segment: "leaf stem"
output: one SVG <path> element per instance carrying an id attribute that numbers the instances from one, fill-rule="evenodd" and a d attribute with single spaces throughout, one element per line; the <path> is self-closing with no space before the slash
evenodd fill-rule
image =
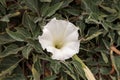
<path id="1" fill-rule="evenodd" d="M 84 69 L 86 66 L 80 58 L 76 55 L 75 56 L 74 54 L 73 59 L 77 61 L 81 64 Z"/>

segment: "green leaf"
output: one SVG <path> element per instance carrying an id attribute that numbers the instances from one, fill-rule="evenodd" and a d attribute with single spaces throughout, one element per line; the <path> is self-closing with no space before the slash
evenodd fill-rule
<path id="1" fill-rule="evenodd" d="M 41 33 L 42 34 L 41 24 L 40 26 L 36 26 L 36 27 L 33 33 L 33 39 L 38 39 L 38 37 Z"/>
<path id="2" fill-rule="evenodd" d="M 19 59 L 13 56 L 8 56 L 10 57 L 7 57 L 1 60 L 0 62 L 0 80 L 1 80 L 1 78 L 5 78 L 7 74 L 8 75 L 11 75 L 13 71 L 18 65 L 18 63 L 22 60 L 17 60 Z"/>
<path id="3" fill-rule="evenodd" d="M 15 32 L 11 31 L 8 29 L 6 29 L 6 31 L 8 34 L 10 36 L 14 39 L 18 41 L 24 41 L 25 37 L 26 36 L 24 36 L 20 33 Z"/>
<path id="4" fill-rule="evenodd" d="M 22 28 L 19 27 L 15 29 L 18 31 L 14 32 L 8 29 L 6 29 L 6 33 L 7 32 L 9 36 L 18 41 L 22 41 L 26 40 L 26 39 L 31 37 L 30 33 L 26 30 L 26 29 Z"/>
<path id="5" fill-rule="evenodd" d="M 17 54 L 21 49 L 22 51 L 23 47 L 19 47 L 16 45 L 13 44 L 9 45 L 9 46 L 5 48 L 5 50 L 0 53 L 0 58 L 2 58 L 8 56 L 12 54 Z"/>
<path id="6" fill-rule="evenodd" d="M 87 23 L 92 23 L 93 22 L 97 24 L 100 24 L 99 19 L 99 15 L 96 13 L 91 13 L 87 19 L 86 20 Z"/>
<path id="7" fill-rule="evenodd" d="M 99 14 L 99 10 L 97 6 L 101 1 L 102 0 L 91 0 L 93 1 L 89 0 L 83 0 L 83 2 L 85 5 L 87 10 L 94 13 Z"/>
<path id="8" fill-rule="evenodd" d="M 50 7 L 50 3 L 45 3 L 47 4 L 43 4 L 41 8 L 41 16 L 45 17 L 47 15 L 45 14 L 49 14 L 47 12 Z"/>
<path id="9" fill-rule="evenodd" d="M 89 28 L 89 29 L 86 36 L 89 36 L 93 34 L 98 31 L 98 28 L 94 27 L 93 27 Z"/>
<path id="10" fill-rule="evenodd" d="M 78 27 L 79 25 L 80 34 L 82 38 L 84 35 L 84 31 L 86 27 L 84 22 L 82 21 L 77 21 L 76 25 L 77 24 Z"/>
<path id="11" fill-rule="evenodd" d="M 10 18 L 20 15 L 20 12 L 16 12 L 14 13 L 10 13 L 4 16 L 0 19 L 0 21 L 6 22 L 10 22 Z"/>
<path id="12" fill-rule="evenodd" d="M 109 51 L 110 46 L 110 42 L 106 41 L 108 40 L 102 39 L 103 42 L 107 50 L 108 49 Z"/>
<path id="13" fill-rule="evenodd" d="M 44 53 L 42 50 L 42 48 L 39 42 L 31 39 L 28 39 L 27 42 L 39 53 Z"/>
<path id="14" fill-rule="evenodd" d="M 100 73 L 104 75 L 105 75 L 109 74 L 110 68 L 107 68 L 104 67 L 100 68 Z"/>
<path id="15" fill-rule="evenodd" d="M 64 72 L 69 75 L 73 80 L 77 80 L 75 75 L 71 73 L 69 73 L 71 72 L 67 70 L 67 71 Z"/>
<path id="16" fill-rule="evenodd" d="M 14 42 L 15 40 L 10 37 L 7 33 L 2 33 L 4 34 L 0 34 L 0 44 L 4 44 Z"/>
<path id="17" fill-rule="evenodd" d="M 101 23 L 103 27 L 106 31 L 109 31 L 109 28 L 111 28 L 111 24 L 108 22 L 104 21 Z"/>
<path id="18" fill-rule="evenodd" d="M 26 11 L 23 16 L 22 23 L 24 26 L 25 27 L 30 30 L 33 35 L 34 35 L 35 30 L 36 26 L 36 25 L 31 18 L 27 13 Z"/>
<path id="19" fill-rule="evenodd" d="M 116 14 L 112 14 L 108 16 L 107 15 L 106 21 L 111 22 L 115 21 L 118 17 L 118 16 L 117 12 Z"/>
<path id="20" fill-rule="evenodd" d="M 60 2 L 55 4 L 51 6 L 49 6 L 49 7 L 45 14 L 46 15 L 42 15 L 45 16 L 49 17 L 52 16 L 54 13 L 55 15 L 55 13 L 59 8 L 60 10 L 61 5 L 62 7 L 63 2 Z"/>
<path id="21" fill-rule="evenodd" d="M 114 31 L 109 31 L 108 37 L 110 38 L 112 43 L 114 43 L 115 35 L 116 34 L 112 32 Z"/>
<path id="22" fill-rule="evenodd" d="M 25 0 L 25 3 L 28 7 L 30 9 L 34 12 L 40 13 L 39 12 L 38 9 L 39 11 L 38 4 L 38 0 L 32 0 L 28 1 L 30 0 Z"/>
<path id="23" fill-rule="evenodd" d="M 101 54 L 103 59 L 105 63 L 108 63 L 108 58 L 106 54 L 105 55 L 104 51 L 101 51 Z"/>
<path id="24" fill-rule="evenodd" d="M 18 27 L 14 28 L 18 31 L 15 32 L 19 33 L 25 37 L 27 38 L 25 39 L 30 38 L 31 38 L 31 34 L 30 34 L 29 30 L 26 29 L 22 27 Z"/>
<path id="25" fill-rule="evenodd" d="M 109 7 L 102 5 L 98 5 L 106 11 L 110 13 L 116 13 L 117 11 L 116 10 Z"/>
<path id="26" fill-rule="evenodd" d="M 76 70 L 77 74 L 78 74 L 85 80 L 86 80 L 85 74 L 83 70 L 82 63 L 81 65 L 78 61 L 74 60 L 73 61 L 72 63 L 73 65 Z"/>
<path id="27" fill-rule="evenodd" d="M 50 65 L 50 66 L 54 72 L 55 74 L 59 73 L 59 71 L 61 67 L 61 66 L 60 62 L 56 61 L 52 61 Z"/>
<path id="28" fill-rule="evenodd" d="M 62 64 L 67 68 L 65 69 L 69 70 L 70 73 L 74 73 L 72 65 L 68 62 L 62 62 Z"/>
<path id="29" fill-rule="evenodd" d="M 70 14 L 75 16 L 79 16 L 81 12 L 80 11 L 80 10 L 73 8 L 67 8 L 69 9 L 65 9 L 63 10 Z"/>
<path id="30" fill-rule="evenodd" d="M 26 79 L 22 71 L 23 70 L 19 70 L 22 69 L 20 67 L 16 67 L 11 75 L 8 76 L 8 75 L 0 80 L 26 80 Z"/>
<path id="31" fill-rule="evenodd" d="M 68 7 L 71 2 L 73 2 L 73 0 L 64 0 L 63 5 L 62 4 L 61 8 Z"/>
<path id="32" fill-rule="evenodd" d="M 80 78 L 81 76 L 84 80 L 85 78 L 85 76 L 83 77 L 84 74 L 81 64 L 78 63 L 80 62 L 72 61 L 71 63 L 69 62 L 61 62 L 64 64 L 65 68 L 64 72 L 69 75 L 72 79 L 76 80 L 80 80 Z"/>
<path id="33" fill-rule="evenodd" d="M 117 64 L 118 62 L 116 64 L 116 57 L 114 56 L 113 55 L 111 52 L 110 56 L 112 64 L 113 65 L 115 70 L 117 74 L 117 78 L 118 80 L 120 75 L 119 72 L 117 65 L 118 66 Z"/>
<path id="34" fill-rule="evenodd" d="M 51 2 L 53 0 L 39 0 L 42 2 Z"/>
<path id="35" fill-rule="evenodd" d="M 30 53 L 33 48 L 30 46 L 25 46 L 22 51 L 22 55 L 27 59 L 28 59 Z"/>

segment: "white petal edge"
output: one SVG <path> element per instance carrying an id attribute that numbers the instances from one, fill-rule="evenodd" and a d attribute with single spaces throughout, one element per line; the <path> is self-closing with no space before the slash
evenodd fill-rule
<path id="1" fill-rule="evenodd" d="M 70 58 L 74 55 L 79 52 L 79 42 L 74 42 L 70 43 L 65 46 L 61 49 L 54 49 L 54 51 L 52 52 L 53 56 L 52 54 L 52 59 L 61 60 L 65 60 Z M 77 44 L 77 45 L 76 46 L 76 44 Z"/>
<path id="2" fill-rule="evenodd" d="M 52 41 L 53 43 L 53 38 L 50 32 L 48 31 L 50 30 L 44 29 L 43 32 L 44 33 L 40 36 L 38 36 L 39 42 L 42 46 L 43 50 L 44 49 L 49 46 L 52 46 L 53 45 Z"/>

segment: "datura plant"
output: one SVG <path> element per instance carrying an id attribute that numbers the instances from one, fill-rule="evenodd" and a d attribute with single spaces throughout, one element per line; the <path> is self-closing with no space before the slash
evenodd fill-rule
<path id="1" fill-rule="evenodd" d="M 56 20 L 56 18 L 54 18 L 48 23 L 44 27 L 42 36 L 40 36 L 38 37 L 39 41 L 41 44 L 43 49 L 48 49 L 46 50 L 52 53 L 52 59 L 61 60 L 69 59 L 70 58 L 74 55 L 79 52 L 80 40 L 78 40 L 78 36 L 79 36 L 78 32 L 78 28 L 73 24 L 68 21 L 62 20 Z M 81 63 L 80 61 L 80 64 L 85 65 L 82 67 L 86 76 L 88 80 L 95 80 L 95 79 L 92 73 L 91 72 L 83 62 Z M 77 60 L 76 58 L 78 58 L 77 56 L 75 59 Z"/>
<path id="2" fill-rule="evenodd" d="M 120 80 L 120 0 L 0 0 L 0 80 Z"/>

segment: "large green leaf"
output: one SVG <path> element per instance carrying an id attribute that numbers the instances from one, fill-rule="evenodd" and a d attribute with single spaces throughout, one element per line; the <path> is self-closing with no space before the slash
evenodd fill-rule
<path id="1" fill-rule="evenodd" d="M 43 11 L 42 11 L 42 14 L 43 16 L 47 16 L 48 17 L 52 16 L 57 10 L 60 9 L 61 6 L 62 6 L 63 2 L 60 2 L 50 6 L 49 5 L 43 8 L 46 8 L 46 9 L 42 9 Z M 46 10 L 47 9 L 47 10 Z"/>
<path id="2" fill-rule="evenodd" d="M 66 11 L 66 12 L 75 16 L 79 16 L 81 12 L 79 11 L 81 10 L 73 8 L 69 8 L 64 10 Z"/>
<path id="3" fill-rule="evenodd" d="M 42 48 L 39 42 L 35 40 L 29 39 L 26 41 L 39 53 L 44 53 L 42 50 Z"/>
<path id="4" fill-rule="evenodd" d="M 96 13 L 99 13 L 100 15 L 98 7 L 96 6 L 102 1 L 100 0 L 82 0 L 86 7 L 88 11 Z"/>
<path id="5" fill-rule="evenodd" d="M 35 30 L 36 26 L 36 25 L 31 18 L 27 13 L 26 11 L 23 16 L 22 22 L 24 26 L 24 27 L 28 28 L 31 32 L 33 34 Z"/>
<path id="6" fill-rule="evenodd" d="M 14 70 L 12 74 L 11 75 L 7 75 L 7 76 L 1 79 L 2 80 L 26 80 L 26 79 L 22 71 L 23 70 L 19 70 L 21 69 L 18 65 Z"/>
<path id="7" fill-rule="evenodd" d="M 13 56 L 8 56 L 10 57 L 7 57 L 3 59 L 0 60 L 0 80 L 3 78 L 6 78 L 7 74 L 8 76 L 12 74 L 13 70 L 19 65 L 17 64 L 21 61 L 19 59 Z"/>
<path id="8" fill-rule="evenodd" d="M 34 0 L 28 1 L 30 0 L 25 0 L 25 3 L 28 7 L 30 9 L 34 12 L 40 13 L 39 12 L 38 3 L 38 0 Z"/>
<path id="9" fill-rule="evenodd" d="M 72 63 L 77 73 L 78 75 L 79 73 L 79 76 L 83 78 L 85 80 L 86 80 L 85 74 L 83 70 L 83 68 L 81 64 L 75 60 L 72 62 Z"/>
<path id="10" fill-rule="evenodd" d="M 106 31 L 109 31 L 109 28 L 111 28 L 111 23 L 104 21 L 101 23 L 103 27 Z"/>
<path id="11" fill-rule="evenodd" d="M 62 62 L 62 63 L 64 66 L 62 66 L 64 70 L 63 70 L 67 75 L 69 75 L 73 80 L 79 80 L 80 78 L 79 78 L 80 77 L 79 74 L 77 73 L 77 76 L 75 72 L 76 72 L 76 70 L 75 67 L 73 67 L 73 64 L 71 64 L 70 62 Z M 74 72 L 75 71 L 75 72 Z M 79 73 L 80 73 L 80 72 Z"/>
<path id="12" fill-rule="evenodd" d="M 81 38 L 82 37 L 86 34 L 84 34 L 85 27 L 86 27 L 84 22 L 82 21 L 77 21 L 77 26 L 79 26 L 80 34 Z"/>
<path id="13" fill-rule="evenodd" d="M 50 67 L 51 67 L 55 74 L 56 72 L 56 74 L 59 73 L 61 66 L 60 62 L 56 61 L 51 61 Z"/>
<path id="14" fill-rule="evenodd" d="M 101 51 L 101 54 L 103 59 L 105 63 L 108 63 L 108 58 L 105 52 L 103 51 Z"/>
<path id="15" fill-rule="evenodd" d="M 4 33 L 2 34 L 0 34 L 0 44 L 4 44 L 14 42 L 15 40 L 11 38 L 8 34 Z"/>
<path id="16" fill-rule="evenodd" d="M 67 70 L 64 72 L 69 75 L 73 80 L 77 80 L 76 77 L 73 73 L 69 73 L 71 72 Z"/>
<path id="17" fill-rule="evenodd" d="M 29 46 L 25 46 L 22 51 L 22 55 L 27 59 L 28 59 L 30 53 L 33 48 L 32 47 L 28 45 Z"/>
<path id="18" fill-rule="evenodd" d="M 6 31 L 8 34 L 10 36 L 14 39 L 18 41 L 22 41 L 26 40 L 26 39 L 31 37 L 30 33 L 28 32 L 29 31 L 23 28 L 17 27 L 16 30 L 18 31 L 14 32 L 8 29 L 6 29 Z"/>
<path id="19" fill-rule="evenodd" d="M 19 47 L 16 45 L 12 44 L 10 45 L 4 48 L 6 49 L 0 53 L 0 58 L 2 58 L 13 54 L 17 54 L 19 51 L 23 49 L 23 47 Z"/>

